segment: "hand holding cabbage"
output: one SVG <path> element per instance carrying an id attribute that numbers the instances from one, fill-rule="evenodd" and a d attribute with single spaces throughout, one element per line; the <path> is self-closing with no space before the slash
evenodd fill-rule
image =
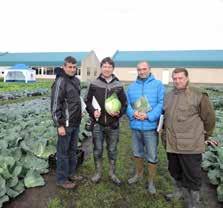
<path id="1" fill-rule="evenodd" d="M 134 113 L 134 117 L 139 120 L 143 120 L 148 119 L 147 112 L 151 111 L 152 109 L 148 100 L 145 96 L 141 96 L 134 104 L 133 107 L 135 111 Z"/>
<path id="2" fill-rule="evenodd" d="M 121 103 L 118 98 L 116 93 L 113 93 L 112 95 L 105 100 L 105 109 L 108 114 L 114 117 L 115 116 L 119 116 L 119 115 L 121 108 Z"/>

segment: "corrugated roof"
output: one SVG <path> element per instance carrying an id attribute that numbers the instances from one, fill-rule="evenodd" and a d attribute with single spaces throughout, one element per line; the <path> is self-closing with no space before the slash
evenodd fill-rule
<path id="1" fill-rule="evenodd" d="M 187 51 L 118 51 L 113 55 L 113 59 L 117 67 L 135 67 L 139 61 L 148 61 L 152 67 L 158 68 L 161 67 L 173 67 L 204 68 L 223 68 L 223 50 L 189 50 Z"/>
<path id="2" fill-rule="evenodd" d="M 22 63 L 26 64 L 30 66 L 59 66 L 63 64 L 64 58 L 68 56 L 72 56 L 76 58 L 78 62 L 79 65 L 81 61 L 81 60 L 85 58 L 90 52 L 41 52 L 35 53 L 37 52 L 33 53 L 4 53 L 0 54 L 0 66 L 11 66 L 18 63 Z"/>

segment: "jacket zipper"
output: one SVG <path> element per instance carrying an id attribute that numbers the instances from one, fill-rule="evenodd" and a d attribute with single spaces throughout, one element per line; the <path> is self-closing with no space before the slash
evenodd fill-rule
<path id="1" fill-rule="evenodd" d="M 143 81 L 142 94 L 143 97 L 144 95 L 144 81 Z M 142 121 L 142 130 L 144 130 L 144 121 Z"/>
<path id="2" fill-rule="evenodd" d="M 106 100 L 107 96 L 107 87 L 106 85 L 105 93 L 105 97 L 104 102 Z M 105 126 L 107 124 L 107 120 L 106 111 L 105 114 Z"/>
<path id="3" fill-rule="evenodd" d="M 68 104 L 67 99 L 65 99 L 66 109 L 65 108 L 66 122 L 66 127 L 69 127 L 69 115 Z"/>

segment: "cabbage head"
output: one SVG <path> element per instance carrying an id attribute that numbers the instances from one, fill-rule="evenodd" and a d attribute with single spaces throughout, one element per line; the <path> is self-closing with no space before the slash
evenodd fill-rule
<path id="1" fill-rule="evenodd" d="M 141 96 L 134 104 L 134 109 L 140 112 L 145 113 L 146 113 L 152 110 L 152 109 L 148 100 L 145 96 Z"/>
<path id="2" fill-rule="evenodd" d="M 105 100 L 105 108 L 106 112 L 110 114 L 119 112 L 121 108 L 121 103 L 118 98 L 116 94 L 117 93 L 113 93 L 112 95 Z"/>

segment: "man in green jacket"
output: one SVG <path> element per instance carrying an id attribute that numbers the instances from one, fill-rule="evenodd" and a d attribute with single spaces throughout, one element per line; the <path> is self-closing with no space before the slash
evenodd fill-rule
<path id="1" fill-rule="evenodd" d="M 189 83 L 188 71 L 184 68 L 176 68 L 172 73 L 173 84 L 175 88 L 166 95 L 164 103 L 164 129 L 162 134 L 162 138 L 164 141 L 167 153 L 168 163 L 168 167 L 170 174 L 173 178 L 174 186 L 174 192 L 166 196 L 169 200 L 173 198 L 180 198 L 183 196 L 189 208 L 195 208 L 199 207 L 200 196 L 199 192 L 201 185 L 201 168 L 202 154 L 205 150 L 205 144 L 218 145 L 215 141 L 207 139 L 211 135 L 215 126 L 215 113 L 206 93 L 201 92 L 197 89 L 190 86 Z"/>

